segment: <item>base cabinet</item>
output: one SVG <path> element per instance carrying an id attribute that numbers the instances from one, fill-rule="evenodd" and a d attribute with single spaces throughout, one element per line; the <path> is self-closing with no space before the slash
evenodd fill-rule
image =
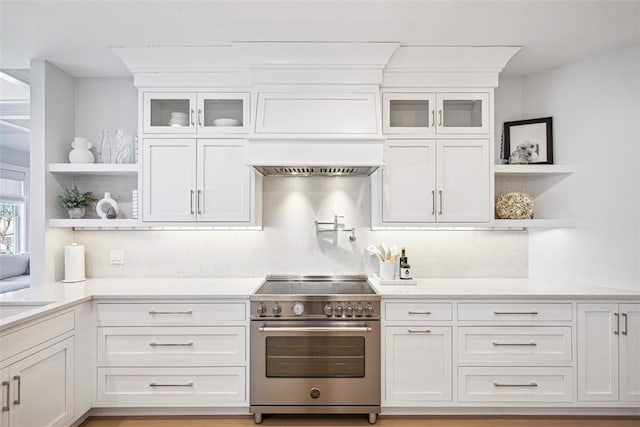
<path id="1" fill-rule="evenodd" d="M 597 303 L 595 304 L 579 304 L 577 309 L 578 317 L 578 400 L 583 401 L 612 402 L 617 401 L 640 402 L 640 304 L 611 304 Z"/>
<path id="2" fill-rule="evenodd" d="M 438 401 L 450 401 L 452 397 L 452 356 L 451 352 L 452 340 L 452 334 L 451 327 L 440 327 L 420 325 L 413 326 L 389 326 L 385 327 L 386 354 L 385 373 L 385 400 L 388 405 L 398 404 L 407 405 Z"/>
<path id="3" fill-rule="evenodd" d="M 58 426 L 67 426 L 74 416 L 73 400 L 74 392 L 74 338 L 70 337 L 22 359 L 1 370 L 2 392 L 2 414 L 0 421 L 1 427 Z"/>

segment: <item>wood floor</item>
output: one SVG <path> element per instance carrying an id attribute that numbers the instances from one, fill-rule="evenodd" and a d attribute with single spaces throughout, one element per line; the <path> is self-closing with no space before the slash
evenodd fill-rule
<path id="1" fill-rule="evenodd" d="M 640 427 L 640 418 L 592 417 L 587 418 L 579 417 L 419 417 L 380 417 L 376 426 L 381 427 Z M 80 427 L 255 427 L 252 417 L 240 416 L 232 417 L 93 417 L 84 422 Z M 342 427 L 369 426 L 367 416 L 298 416 L 274 415 L 265 417 L 261 426 L 268 427 Z"/>

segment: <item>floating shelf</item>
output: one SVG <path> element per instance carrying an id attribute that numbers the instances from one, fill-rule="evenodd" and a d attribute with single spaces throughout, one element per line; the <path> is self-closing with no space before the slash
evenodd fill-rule
<path id="1" fill-rule="evenodd" d="M 494 171 L 496 175 L 502 175 L 506 176 L 510 175 L 527 176 L 551 175 L 558 174 L 570 174 L 575 171 L 574 167 L 570 165 L 556 165 L 542 164 L 538 165 L 528 164 L 526 165 L 495 165 Z"/>
<path id="2" fill-rule="evenodd" d="M 521 220 L 501 219 L 495 219 L 494 224 L 495 229 L 525 228 L 571 228 L 575 227 L 575 221 L 571 219 L 525 219 Z"/>
<path id="3" fill-rule="evenodd" d="M 137 219 L 49 219 L 49 227 L 64 227 L 69 228 L 73 227 L 84 228 L 102 228 L 106 229 L 125 228 L 133 228 L 138 226 L 142 223 Z"/>
<path id="4" fill-rule="evenodd" d="M 73 164 L 67 163 L 53 163 L 49 165 L 49 172 L 61 174 L 76 175 L 99 175 L 103 176 L 108 175 L 137 175 L 139 170 L 139 164 L 103 164 L 99 163 L 89 164 L 83 164 L 77 163 Z"/>

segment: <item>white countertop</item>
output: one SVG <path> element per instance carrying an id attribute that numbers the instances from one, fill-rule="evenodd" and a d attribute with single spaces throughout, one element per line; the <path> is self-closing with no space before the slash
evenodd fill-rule
<path id="1" fill-rule="evenodd" d="M 533 297 L 538 298 L 577 298 L 581 299 L 598 298 L 612 298 L 629 297 L 640 300 L 640 290 L 633 290 L 614 288 L 580 286 L 576 285 L 562 285 L 526 279 L 492 278 L 416 278 L 417 285 L 405 285 L 398 279 L 397 284 L 387 285 L 379 285 L 379 280 L 375 277 L 369 279 L 379 294 L 386 298 L 413 298 L 417 297 L 436 298 L 486 298 L 490 297 L 511 298 Z"/>
<path id="2" fill-rule="evenodd" d="M 0 330 L 4 330 L 24 322 L 60 309 L 93 299 L 104 299 L 185 298 L 247 299 L 262 282 L 264 278 L 215 278 L 201 279 L 179 278 L 156 279 L 140 278 L 106 278 L 104 279 L 92 279 L 78 283 L 52 283 L 12 292 L 0 294 Z M 576 286 L 566 286 L 522 279 L 487 278 L 483 279 L 417 278 L 417 285 L 396 284 L 392 285 L 380 285 L 374 276 L 371 281 L 377 291 L 385 298 L 409 299 L 414 298 L 511 298 L 572 298 L 585 299 L 618 298 L 640 300 L 640 291 L 611 288 L 604 288 Z M 34 306 L 47 303 L 16 315 L 2 316 L 3 306 Z"/>

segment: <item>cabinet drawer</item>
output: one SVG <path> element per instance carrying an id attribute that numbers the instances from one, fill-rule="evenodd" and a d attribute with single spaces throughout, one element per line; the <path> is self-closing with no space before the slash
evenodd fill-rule
<path id="1" fill-rule="evenodd" d="M 385 305 L 385 320 L 392 321 L 423 321 L 427 320 L 440 321 L 452 320 L 452 304 L 448 303 L 414 302 L 387 302 Z"/>
<path id="2" fill-rule="evenodd" d="M 461 363 L 468 362 L 571 362 L 571 327 L 458 327 L 458 358 Z"/>
<path id="3" fill-rule="evenodd" d="M 75 326 L 75 317 L 74 312 L 67 312 L 45 320 L 41 321 L 18 330 L 0 336 L 0 360 L 4 360 L 10 357 L 53 338 L 73 330 Z"/>
<path id="4" fill-rule="evenodd" d="M 116 325 L 180 325 L 184 326 L 193 325 L 207 325 L 214 322 L 237 321 L 244 321 L 246 317 L 246 304 L 240 303 L 110 303 L 97 303 L 96 308 L 98 322 Z"/>
<path id="5" fill-rule="evenodd" d="M 460 367 L 458 373 L 458 400 L 462 402 L 567 402 L 572 401 L 572 392 L 571 367 Z"/>
<path id="6" fill-rule="evenodd" d="M 180 368 L 98 368 L 98 380 L 97 389 L 99 402 L 107 403 L 111 406 L 210 406 L 217 404 L 225 404 L 242 403 L 246 401 L 245 386 L 245 367 Z"/>
<path id="7" fill-rule="evenodd" d="M 213 364 L 242 364 L 246 361 L 245 348 L 245 327 L 98 327 L 98 360 L 99 364 L 122 365 L 159 365 L 164 364 L 187 365 L 197 363 L 208 365 Z"/>
<path id="8" fill-rule="evenodd" d="M 458 306 L 458 320 L 465 321 L 504 321 L 502 322 L 515 321 L 541 322 L 548 321 L 572 321 L 572 311 L 571 304 L 567 303 L 460 303 Z"/>

